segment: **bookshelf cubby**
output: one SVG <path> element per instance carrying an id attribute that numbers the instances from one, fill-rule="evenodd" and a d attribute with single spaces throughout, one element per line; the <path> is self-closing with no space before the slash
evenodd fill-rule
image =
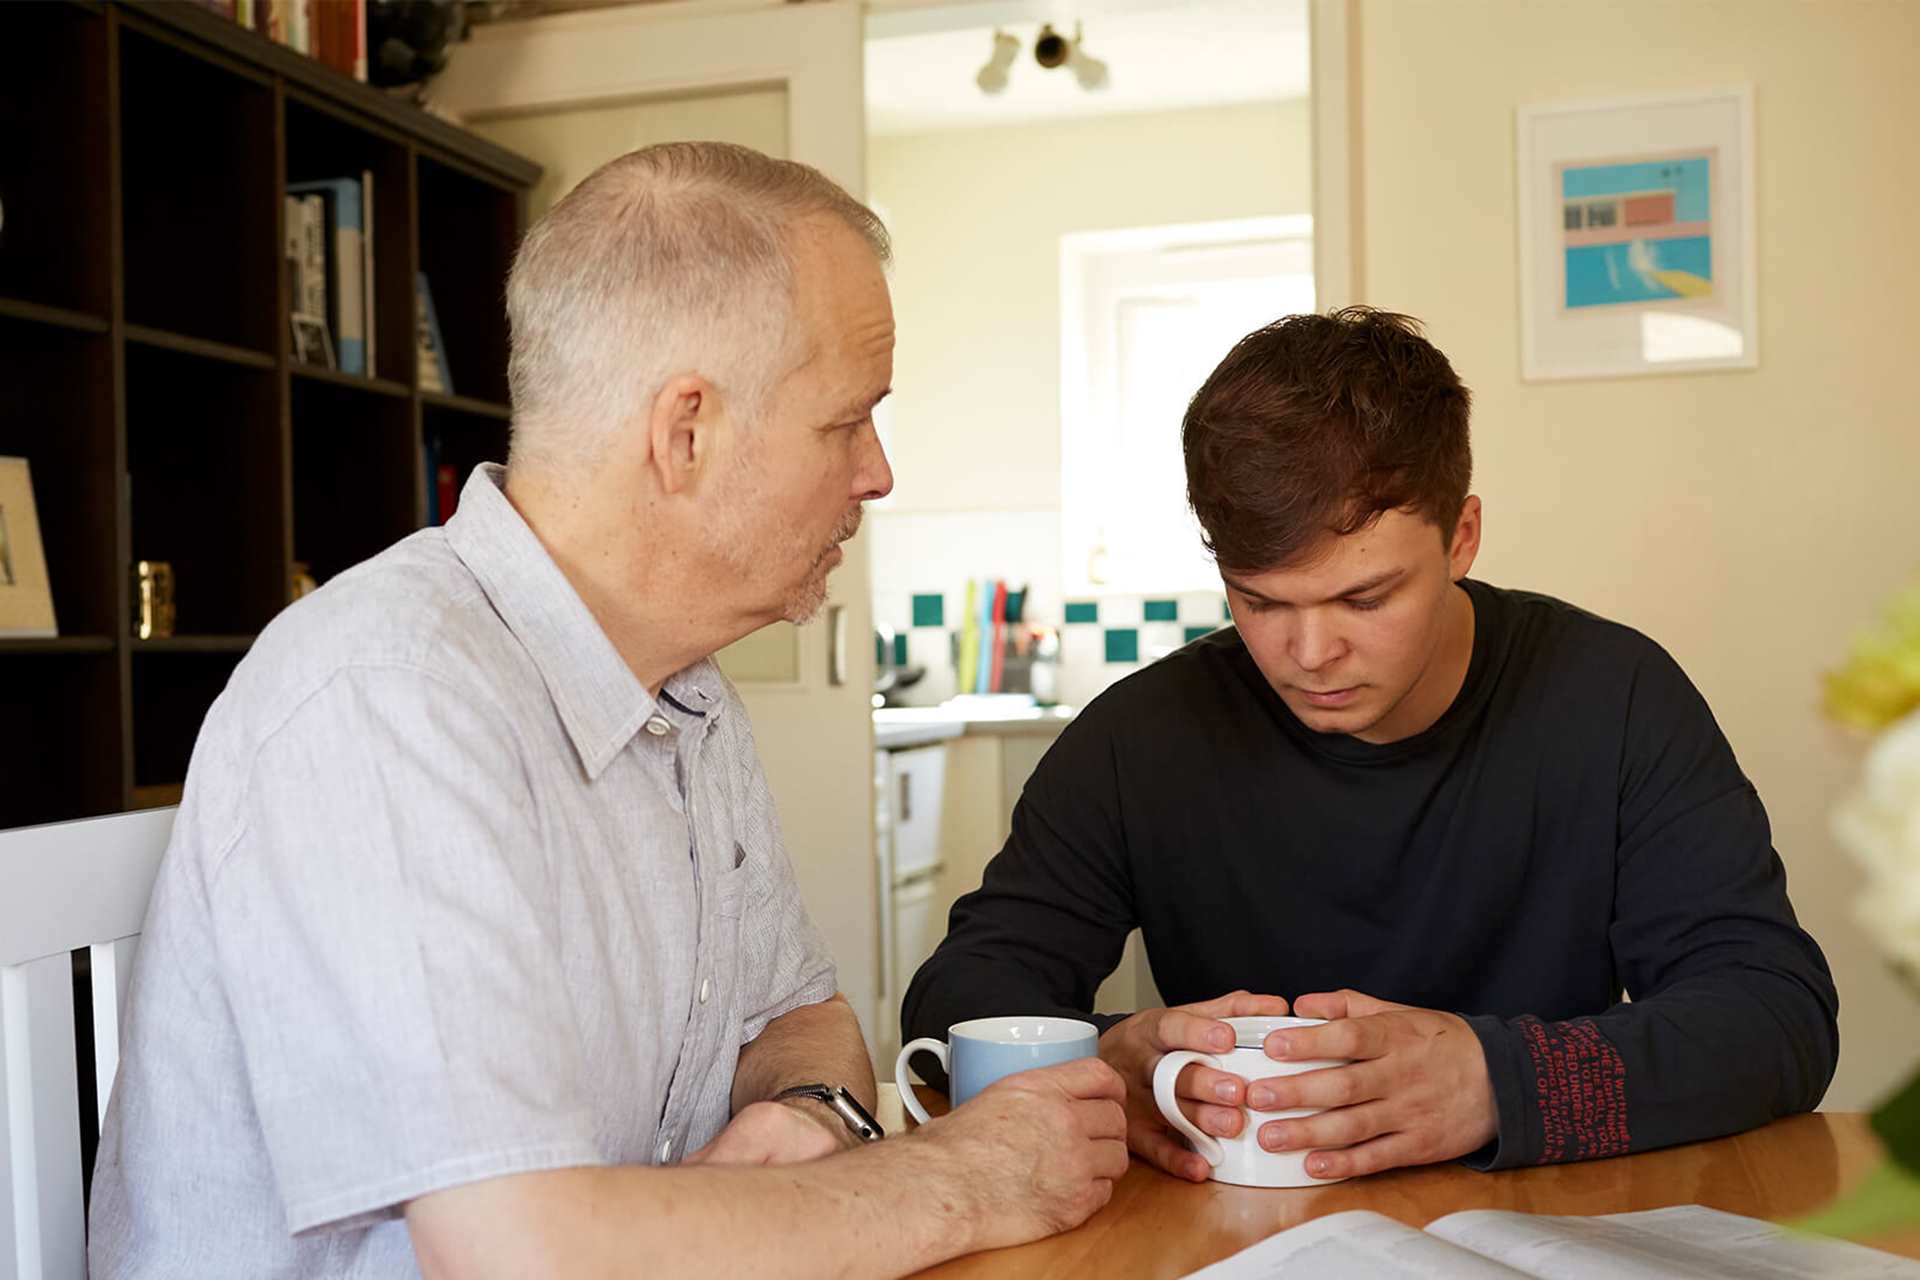
<path id="1" fill-rule="evenodd" d="M 504 459 L 508 424 L 504 284 L 538 168 L 529 161 L 191 4 L 51 0 L 0 6 L 0 379 L 0 455 L 28 458 L 60 636 L 0 641 L 0 828 L 91 816 L 176 798 L 202 719 L 257 635 L 289 600 L 296 563 L 323 582 L 421 526 L 428 509 L 423 448 L 430 439 L 463 474 L 479 461 Z M 283 197 L 288 184 L 365 175 L 372 175 L 372 377 L 301 365 L 291 354 Z M 176 634 L 159 640 L 133 639 L 133 561 L 166 560 L 175 574 Z M 453 378 L 451 393 L 422 393 L 414 364 L 415 278 L 429 278 Z"/>

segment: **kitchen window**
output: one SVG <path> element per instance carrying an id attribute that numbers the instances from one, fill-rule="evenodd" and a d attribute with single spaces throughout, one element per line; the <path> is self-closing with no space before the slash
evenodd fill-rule
<path id="1" fill-rule="evenodd" d="M 1246 334 L 1288 314 L 1315 310 L 1310 217 L 1294 216 L 1071 234 L 1062 237 L 1062 513 L 1065 587 L 1070 594 L 1219 590 L 1219 579 L 1186 502 L 1179 426 L 1189 398 L 1233 344 Z"/>

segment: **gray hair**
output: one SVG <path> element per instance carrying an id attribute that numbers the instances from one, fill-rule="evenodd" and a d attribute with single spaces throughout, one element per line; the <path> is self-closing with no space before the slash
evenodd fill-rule
<path id="1" fill-rule="evenodd" d="M 530 229 L 517 251 L 506 290 L 511 342 L 509 377 L 513 414 L 510 465 L 562 469 L 594 465 L 671 377 L 694 371 L 709 380 L 750 420 L 762 412 L 789 343 L 795 287 L 787 232 L 798 219 L 829 213 L 863 236 L 883 265 L 891 260 L 890 238 L 877 216 L 814 168 L 726 143 L 684 142 L 646 147 L 613 160 L 583 180 Z"/>

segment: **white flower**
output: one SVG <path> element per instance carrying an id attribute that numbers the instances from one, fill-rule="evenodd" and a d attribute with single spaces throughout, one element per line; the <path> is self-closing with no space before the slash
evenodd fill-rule
<path id="1" fill-rule="evenodd" d="M 1867 754 L 1863 781 L 1834 814 L 1833 833 L 1865 870 L 1866 881 L 1855 912 L 1882 949 L 1911 973 L 1920 974 L 1920 712 L 1913 712 L 1878 735 Z"/>

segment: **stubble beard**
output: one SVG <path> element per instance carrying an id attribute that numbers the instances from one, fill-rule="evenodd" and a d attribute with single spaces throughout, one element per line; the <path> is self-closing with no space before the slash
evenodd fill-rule
<path id="1" fill-rule="evenodd" d="M 795 625 L 805 625 L 816 618 L 826 603 L 828 592 L 828 577 L 834 565 L 833 551 L 857 532 L 862 521 L 863 509 L 857 505 L 850 509 L 833 531 L 832 540 L 827 547 L 822 549 L 803 580 L 789 595 L 784 603 L 782 618 Z"/>

